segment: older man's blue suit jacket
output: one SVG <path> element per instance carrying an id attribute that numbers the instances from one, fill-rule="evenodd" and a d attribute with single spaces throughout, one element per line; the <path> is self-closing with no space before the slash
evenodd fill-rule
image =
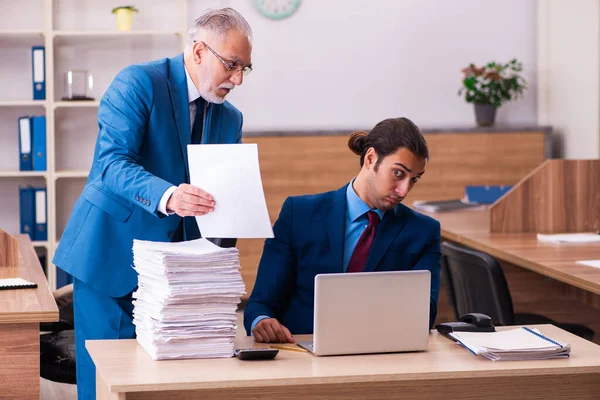
<path id="1" fill-rule="evenodd" d="M 338 190 L 321 194 L 287 198 L 274 227 L 274 238 L 266 240 L 254 288 L 244 311 L 244 324 L 248 335 L 255 318 L 261 315 L 275 317 L 294 334 L 312 334 L 314 309 L 314 277 L 321 273 L 342 273 L 346 210 L 346 186 Z M 379 225 L 365 267 L 365 272 L 380 271 L 427 270 L 431 272 L 430 317 L 431 327 L 436 317 L 440 280 L 440 224 L 436 220 L 418 213 L 401 204 L 393 210 L 388 211 Z M 410 304 L 399 304 L 398 307 L 410 307 Z"/>
<path id="2" fill-rule="evenodd" d="M 89 177 L 81 195 L 74 207 L 53 261 L 58 266 L 93 288 L 113 297 L 125 296 L 137 286 L 137 275 L 132 266 L 132 240 L 170 241 L 182 218 L 176 215 L 166 217 L 156 210 L 166 188 L 190 181 L 187 166 L 187 146 L 191 141 L 191 133 L 187 84 L 182 53 L 173 58 L 127 67 L 116 77 L 101 100 L 98 113 L 99 133 Z M 222 105 L 210 104 L 206 113 L 202 143 L 212 144 L 241 142 L 242 114 L 226 101 Z"/>

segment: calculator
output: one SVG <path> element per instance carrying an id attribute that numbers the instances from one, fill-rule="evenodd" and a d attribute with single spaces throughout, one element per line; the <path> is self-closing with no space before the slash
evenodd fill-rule
<path id="1" fill-rule="evenodd" d="M 251 348 L 247 349 L 235 349 L 234 356 L 241 360 L 271 360 L 275 358 L 279 351 L 278 349 L 266 348 Z"/>

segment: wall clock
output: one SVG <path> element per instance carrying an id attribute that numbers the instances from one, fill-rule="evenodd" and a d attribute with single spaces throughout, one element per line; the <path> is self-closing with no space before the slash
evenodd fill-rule
<path id="1" fill-rule="evenodd" d="M 264 16 L 268 18 L 277 20 L 286 18 L 290 16 L 296 12 L 300 5 L 301 0 L 254 0 L 254 5 L 257 10 Z"/>

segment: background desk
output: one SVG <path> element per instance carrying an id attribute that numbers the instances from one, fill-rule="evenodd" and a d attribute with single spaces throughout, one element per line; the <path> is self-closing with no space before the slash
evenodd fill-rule
<path id="1" fill-rule="evenodd" d="M 0 397 L 6 396 L 10 398 L 27 399 L 40 398 L 40 355 L 39 322 L 54 322 L 59 320 L 58 309 L 49 287 L 41 266 L 28 235 L 18 235 L 17 239 L 19 243 L 19 267 L 0 267 L 0 279 L 19 277 L 38 284 L 37 289 L 5 290 L 0 290 Z"/>
<path id="2" fill-rule="evenodd" d="M 515 306 L 515 311 L 538 313 L 562 322 L 579 322 L 587 325 L 596 331 L 595 343 L 600 343 L 600 269 L 577 264 L 576 261 L 590 259 L 600 259 L 600 244 L 564 244 L 558 245 L 538 242 L 535 234 L 513 233 L 507 234 L 489 233 L 489 212 L 485 210 L 466 210 L 437 213 L 425 213 L 441 222 L 442 238 L 489 254 L 499 260 L 506 275 Z M 446 295 L 441 293 L 439 307 L 440 319 L 454 319 L 447 301 Z"/>
<path id="3" fill-rule="evenodd" d="M 148 354 L 133 340 L 107 341 L 87 341 L 86 346 L 97 368 L 97 399 L 156 399 L 161 398 L 192 399 L 219 399 L 280 398 L 311 399 L 321 396 L 330 399 L 360 398 L 365 399 L 503 399 L 516 398 L 539 399 L 597 399 L 600 392 L 600 347 L 550 325 L 542 325 L 538 327 L 544 334 L 572 343 L 572 355 L 571 359 L 521 362 L 494 362 L 473 355 L 465 349 L 436 333 L 431 333 L 428 352 L 350 356 L 316 357 L 309 353 L 280 351 L 275 360 L 254 362 L 229 359 L 166 361 L 153 362 Z M 238 336 L 237 347 L 243 348 L 265 346 L 252 343 L 252 338 Z M 311 336 L 297 336 L 296 340 L 308 340 Z"/>

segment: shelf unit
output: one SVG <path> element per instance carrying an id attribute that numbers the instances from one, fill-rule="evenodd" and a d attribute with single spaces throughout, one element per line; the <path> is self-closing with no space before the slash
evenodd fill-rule
<path id="1" fill-rule="evenodd" d="M 51 288 L 56 288 L 56 271 L 51 262 L 72 209 L 86 181 L 93 156 L 93 149 L 98 132 L 97 115 L 99 100 L 116 74 L 127 65 L 175 55 L 185 47 L 185 37 L 191 21 L 188 21 L 188 3 L 193 4 L 190 0 L 165 1 L 157 0 L 141 0 L 135 5 L 141 12 L 135 15 L 132 32 L 120 32 L 116 30 L 112 7 L 101 0 L 11 0 L 2 6 L 5 17 L 0 23 L 0 58 L 14 61 L 0 65 L 0 170 L 0 200 L 9 205 L 8 211 L 0 211 L 0 226 L 14 233 L 19 232 L 18 189 L 20 185 L 30 184 L 47 188 L 48 241 L 34 241 L 34 247 L 46 249 L 46 272 Z M 47 124 L 47 171 L 19 171 L 17 118 L 23 115 L 45 115 Z M 70 69 L 87 69 L 94 77 L 93 101 L 64 101 L 62 84 L 64 73 Z M 44 45 L 46 50 L 46 101 L 31 101 L 31 49 L 32 45 Z M 34 13 L 25 21 L 22 12 L 25 7 Z"/>

